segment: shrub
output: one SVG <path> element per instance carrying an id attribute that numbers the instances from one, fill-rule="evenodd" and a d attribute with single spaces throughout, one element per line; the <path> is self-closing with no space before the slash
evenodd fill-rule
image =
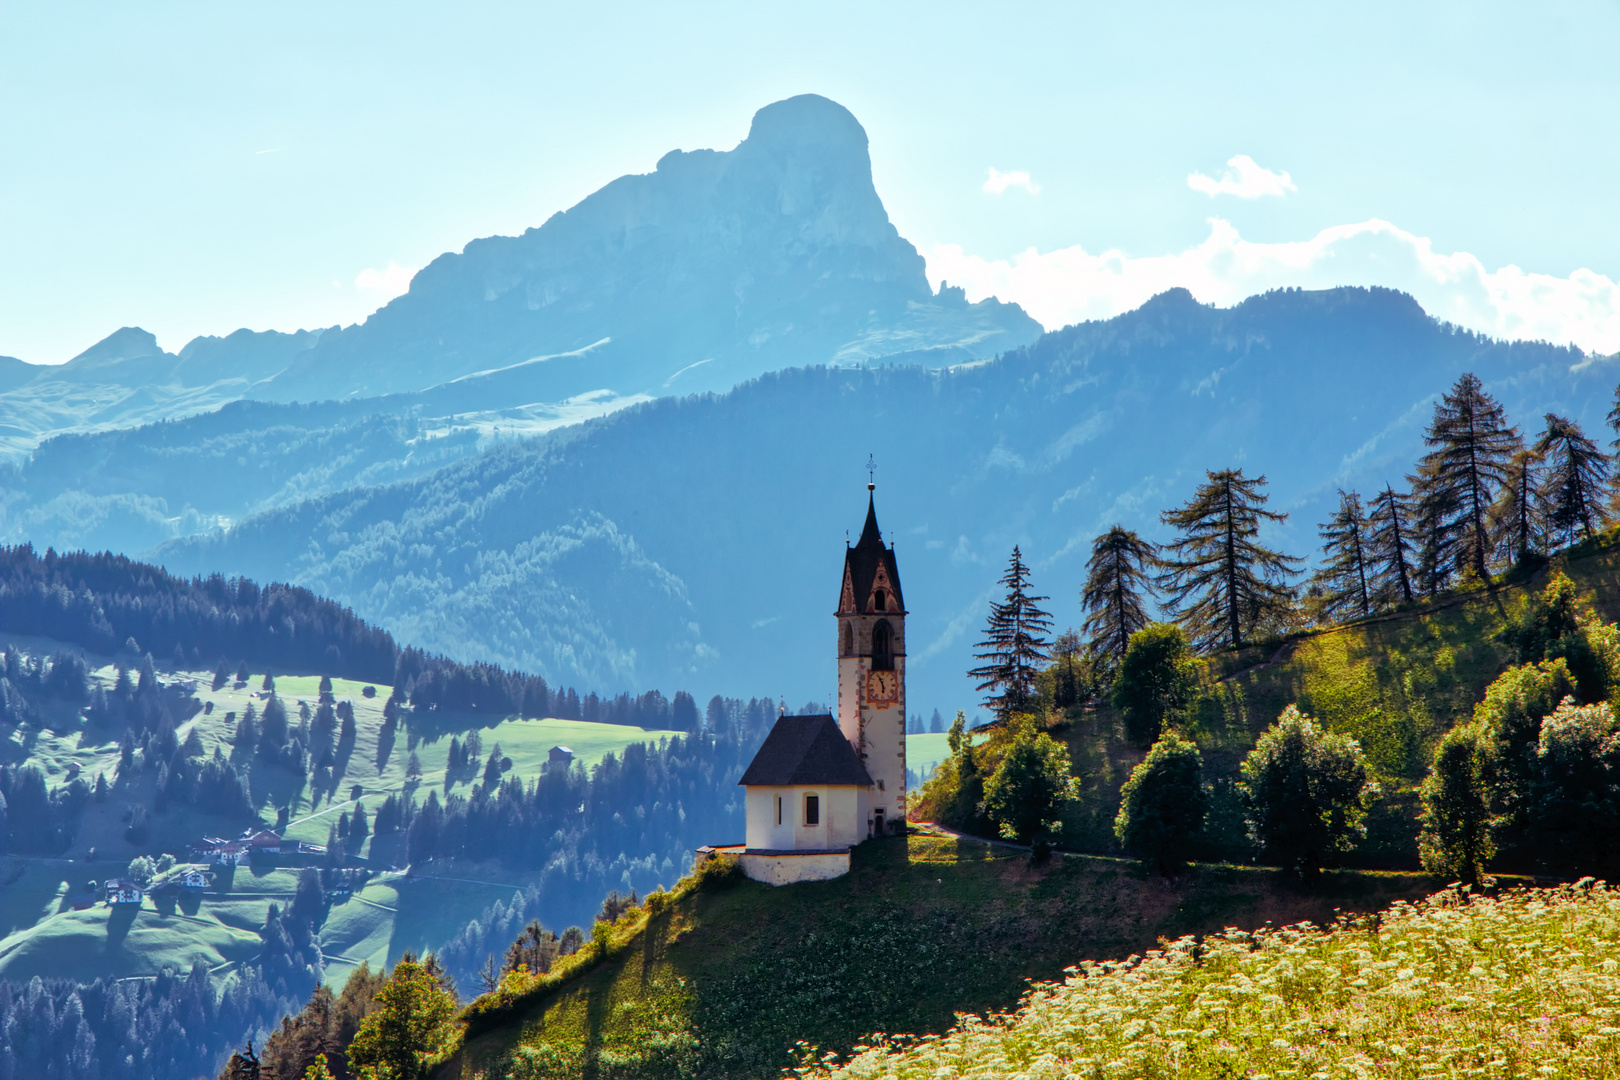
<path id="1" fill-rule="evenodd" d="M 717 854 L 707 859 L 700 859 L 694 868 L 693 875 L 698 888 L 712 891 L 726 889 L 745 879 L 739 860 L 734 856 Z"/>
<path id="2" fill-rule="evenodd" d="M 1580 873 L 1607 873 L 1616 863 L 1615 846 L 1620 840 L 1620 738 L 1612 708 L 1606 703 L 1581 706 L 1569 697 L 1541 725 L 1537 754 L 1540 770 L 1537 778 L 1532 840 L 1541 859 L 1556 869 Z"/>
<path id="3" fill-rule="evenodd" d="M 1043 860 L 1050 847 L 1052 837 L 1061 830 L 1061 811 L 1064 804 L 1078 798 L 1077 782 L 1070 774 L 1070 761 L 1067 749 L 1043 731 L 1037 731 L 1028 717 L 1015 717 L 1008 722 L 1017 724 L 1017 732 L 985 786 L 984 812 L 1005 839 L 1031 844 L 1036 862 Z"/>
<path id="4" fill-rule="evenodd" d="M 1190 703 L 1196 690 L 1195 663 L 1188 639 L 1180 627 L 1166 623 L 1153 623 L 1132 635 L 1111 691 L 1112 702 L 1124 717 L 1127 738 L 1135 745 L 1147 747 L 1157 739 L 1166 717 Z"/>
<path id="5" fill-rule="evenodd" d="M 1331 856 L 1350 849 L 1364 835 L 1366 811 L 1378 788 L 1368 777 L 1365 759 L 1356 740 L 1323 730 L 1315 721 L 1290 704 L 1242 762 L 1240 787 L 1245 799 L 1250 838 L 1281 865 L 1311 879 Z"/>
<path id="6" fill-rule="evenodd" d="M 1488 863 L 1495 853 L 1490 806 L 1490 744 L 1479 724 L 1467 724 L 1451 729 L 1436 747 L 1431 768 L 1421 788 L 1423 830 L 1418 838 L 1423 866 L 1434 873 L 1452 875 L 1469 885 L 1481 884 Z"/>
<path id="7" fill-rule="evenodd" d="M 1121 805 L 1114 824 L 1115 836 L 1127 850 L 1154 864 L 1166 876 L 1183 861 L 1202 828 L 1208 802 L 1202 781 L 1202 757 L 1196 746 L 1172 733 L 1159 737 L 1142 763 L 1138 764 L 1121 790 Z"/>
<path id="8" fill-rule="evenodd" d="M 915 820 L 934 820 L 951 827 L 972 833 L 983 833 L 988 827 L 983 815 L 984 779 L 980 762 L 986 749 L 973 746 L 973 736 L 966 731 L 964 712 L 959 711 L 948 732 L 949 757 L 937 767 L 916 798 L 908 802 L 908 813 Z"/>
<path id="9" fill-rule="evenodd" d="M 1488 686 L 1485 697 L 1474 709 L 1474 719 L 1490 749 L 1484 781 L 1491 794 L 1491 809 L 1513 841 L 1520 843 L 1531 823 L 1534 783 L 1540 767 L 1537 755 L 1542 718 L 1553 712 L 1561 700 L 1574 692 L 1574 683 L 1563 659 L 1511 667 Z"/>

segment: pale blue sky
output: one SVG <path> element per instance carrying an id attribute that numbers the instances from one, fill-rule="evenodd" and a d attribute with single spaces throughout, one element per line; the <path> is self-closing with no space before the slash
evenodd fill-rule
<path id="1" fill-rule="evenodd" d="M 522 231 L 622 173 L 647 171 L 670 148 L 733 147 L 760 105 L 800 92 L 818 92 L 849 106 L 870 134 L 877 186 L 895 223 L 942 274 L 1022 300 L 1045 322 L 1109 312 L 1183 276 L 1202 298 L 1227 302 L 1252 287 L 1385 277 L 1446 314 L 1486 329 L 1620 347 L 1620 5 L 1592 4 L 1119 5 L 851 4 L 778 5 L 42 4 L 0 5 L 0 352 L 37 362 L 61 362 L 122 324 L 142 324 L 172 349 L 196 334 L 357 321 L 386 297 L 357 283 L 393 264 L 411 270 L 477 236 Z M 1189 174 L 1220 177 L 1237 154 L 1292 180 L 1285 194 L 1249 199 L 1194 191 Z M 1026 172 L 1037 189 L 984 190 L 989 169 Z M 1394 229 L 1318 235 L 1376 218 Z M 1501 274 L 1510 265 L 1548 280 Z"/>

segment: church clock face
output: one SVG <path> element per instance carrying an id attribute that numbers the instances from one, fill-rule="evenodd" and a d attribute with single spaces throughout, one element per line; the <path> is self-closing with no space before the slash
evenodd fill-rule
<path id="1" fill-rule="evenodd" d="M 876 670 L 866 673 L 866 696 L 869 707 L 880 708 L 896 705 L 899 701 L 899 684 L 896 672 L 889 670 Z"/>

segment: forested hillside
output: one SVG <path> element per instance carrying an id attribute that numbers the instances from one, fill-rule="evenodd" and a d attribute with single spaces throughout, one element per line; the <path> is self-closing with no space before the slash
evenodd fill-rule
<path id="1" fill-rule="evenodd" d="M 5 549 L 0 584 L 0 748 L 0 977 L 14 988 L 0 1002 L 0 1076 L 102 1077 L 133 1068 L 164 1076 L 210 1075 L 229 1050 L 272 1026 L 324 979 L 340 984 L 363 963 L 385 968 L 409 949 L 441 949 L 450 976 L 471 987 L 489 958 L 503 956 L 518 927 L 538 918 L 558 931 L 591 921 L 604 896 L 673 884 L 699 844 L 728 841 L 742 831 L 736 779 L 781 706 L 776 701 L 712 698 L 702 707 L 685 691 L 599 698 L 491 665 L 467 665 L 394 644 L 392 637 L 305 590 L 236 579 L 182 579 L 117 556 L 37 554 L 28 547 Z M 207 885 L 179 887 L 194 844 L 268 828 L 306 850 L 206 871 Z M 104 904 L 99 885 L 125 875 L 150 889 L 134 906 Z M 551 747 L 571 744 L 572 763 L 554 764 Z"/>
<path id="2" fill-rule="evenodd" d="M 354 605 L 358 612 L 429 648 L 465 648 L 494 661 L 593 686 L 665 684 L 697 672 L 721 685 L 744 672 L 779 684 L 792 699 L 822 695 L 833 671 L 826 612 L 837 578 L 843 532 L 858 525 L 867 454 L 877 458 L 879 519 L 897 545 L 910 603 L 908 685 L 912 711 L 953 713 L 972 693 L 963 676 L 990 573 L 1019 542 L 1064 621 L 1074 618 L 1089 540 L 1115 522 L 1158 538 L 1157 513 L 1187 497 L 1205 471 L 1243 462 L 1290 517 L 1267 528 L 1270 543 L 1299 555 L 1315 549 L 1315 527 L 1337 507 L 1337 488 L 1401 486 L 1418 455 L 1429 404 L 1465 371 L 1475 371 L 1524 425 L 1553 410 L 1600 431 L 1616 376 L 1607 363 L 1543 344 L 1493 342 L 1434 322 L 1407 297 L 1385 290 L 1271 293 L 1221 311 L 1174 291 L 1117 320 L 1071 327 L 991 362 L 940 372 L 918 367 L 794 370 L 764 377 L 720 396 L 660 400 L 529 443 L 497 448 L 418 481 L 342 493 L 246 520 L 227 533 L 166 546 L 161 559 L 190 573 L 214 569 L 293 580 Z"/>

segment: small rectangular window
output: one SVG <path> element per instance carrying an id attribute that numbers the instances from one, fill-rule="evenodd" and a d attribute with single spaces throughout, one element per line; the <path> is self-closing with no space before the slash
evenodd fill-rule
<path id="1" fill-rule="evenodd" d="M 776 823 L 779 827 L 782 823 L 783 811 L 783 800 L 781 796 L 776 796 Z"/>
<path id="2" fill-rule="evenodd" d="M 819 796 L 813 794 L 805 796 L 805 826 L 819 826 Z"/>

